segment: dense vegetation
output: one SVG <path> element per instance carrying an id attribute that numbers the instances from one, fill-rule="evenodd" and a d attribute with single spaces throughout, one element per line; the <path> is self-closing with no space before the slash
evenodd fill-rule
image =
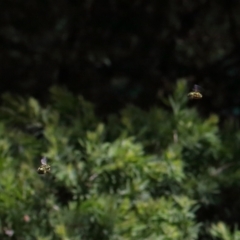
<path id="1" fill-rule="evenodd" d="M 138 0 L 106 0 L 12 1 L 1 2 L 0 13 L 0 95 L 7 91 L 11 93 L 2 96 L 0 114 L 0 239 L 33 240 L 195 240 L 240 240 L 240 198 L 238 194 L 240 183 L 239 159 L 240 155 L 240 132 L 239 127 L 240 105 L 240 67 L 240 38 L 239 34 L 240 14 L 240 2 L 235 0 L 182 0 L 178 1 Z M 187 102 L 187 92 L 195 82 L 204 88 L 204 98 L 200 101 Z M 52 169 L 51 174 L 43 176 L 36 174 L 43 156 L 47 157 Z M 185 78 L 175 85 L 176 78 Z M 27 94 L 32 97 L 22 97 Z"/>
<path id="2" fill-rule="evenodd" d="M 222 129 L 218 129 L 218 116 L 212 115 L 205 119 L 200 118 L 196 108 L 187 108 L 186 81 L 180 80 L 173 95 L 163 101 L 170 110 L 154 107 L 147 112 L 134 106 L 128 106 L 118 114 L 109 116 L 104 122 L 95 115 L 93 106 L 79 95 L 78 97 L 59 87 L 52 87 L 50 91 L 51 100 L 47 106 L 41 106 L 35 98 L 24 99 L 20 97 L 7 94 L 3 96 L 3 102 L 0 114 L 0 172 L 1 176 L 0 187 L 0 239 L 7 239 L 11 236 L 17 240 L 101 240 L 184 240 L 205 239 L 240 240 L 239 223 L 240 197 L 237 193 L 240 183 L 239 159 L 240 155 L 240 131 L 235 128 L 234 124 L 228 124 Z M 36 170 L 42 156 L 46 156 L 52 168 L 51 174 L 42 176 L 37 174 Z"/>

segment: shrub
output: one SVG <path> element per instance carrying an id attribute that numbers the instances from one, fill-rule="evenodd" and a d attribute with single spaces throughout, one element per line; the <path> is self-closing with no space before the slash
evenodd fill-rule
<path id="1" fill-rule="evenodd" d="M 231 222 L 227 217 L 226 212 L 219 214 L 220 211 L 233 211 L 231 204 L 222 199 L 227 189 L 233 191 L 233 185 L 239 178 L 239 171 L 226 165 L 231 158 L 233 166 L 237 159 L 233 159 L 239 152 L 238 145 L 232 146 L 231 150 L 226 149 L 227 135 L 218 129 L 218 117 L 213 115 L 203 120 L 195 109 L 188 108 L 186 96 L 186 81 L 180 80 L 172 96 L 163 100 L 171 110 L 166 110 L 155 107 L 147 112 L 133 106 L 128 106 L 118 115 L 112 115 L 104 122 L 95 115 L 93 105 L 84 100 L 81 96 L 75 97 L 70 92 L 58 87 L 51 88 L 49 105 L 41 106 L 36 99 L 4 95 L 0 116 L 0 171 L 1 175 L 0 216 L 0 238 L 4 239 L 13 234 L 13 239 L 50 239 L 75 240 L 79 239 L 140 240 L 193 240 L 205 235 L 205 239 L 211 239 L 211 235 L 225 239 L 217 225 L 209 226 L 217 220 L 226 220 L 226 224 L 238 224 L 239 218 Z M 52 169 L 51 174 L 42 176 L 37 174 L 36 170 L 42 156 L 46 156 Z M 239 142 L 239 132 L 235 132 L 232 137 Z M 211 213 L 207 212 L 211 208 L 215 209 Z"/>

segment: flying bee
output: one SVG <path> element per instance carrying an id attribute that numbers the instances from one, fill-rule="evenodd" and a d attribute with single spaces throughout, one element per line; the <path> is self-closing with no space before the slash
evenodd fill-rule
<path id="1" fill-rule="evenodd" d="M 201 99 L 202 98 L 202 94 L 200 92 L 201 87 L 198 85 L 194 85 L 193 91 L 188 94 L 188 97 L 191 99 Z"/>
<path id="2" fill-rule="evenodd" d="M 47 160 L 45 157 L 41 159 L 41 165 L 37 170 L 38 174 L 45 174 L 50 172 L 50 169 L 51 171 L 50 165 L 47 164 Z"/>

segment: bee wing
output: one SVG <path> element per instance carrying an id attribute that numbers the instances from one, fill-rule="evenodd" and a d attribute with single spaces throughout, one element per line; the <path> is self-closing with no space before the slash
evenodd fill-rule
<path id="1" fill-rule="evenodd" d="M 45 157 L 41 159 L 41 164 L 46 165 L 47 163 L 47 159 Z"/>
<path id="2" fill-rule="evenodd" d="M 202 89 L 202 87 L 198 85 L 195 84 L 193 88 L 194 91 L 200 92 Z"/>

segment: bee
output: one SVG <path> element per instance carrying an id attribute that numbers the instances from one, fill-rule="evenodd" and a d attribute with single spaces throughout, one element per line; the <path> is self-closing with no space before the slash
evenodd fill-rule
<path id="1" fill-rule="evenodd" d="M 201 99 L 202 98 L 202 94 L 200 92 L 201 87 L 198 85 L 194 85 L 193 91 L 188 94 L 188 97 L 191 99 Z"/>
<path id="2" fill-rule="evenodd" d="M 49 173 L 51 169 L 50 165 L 47 164 L 47 160 L 45 157 L 41 159 L 41 165 L 37 170 L 38 174 L 44 174 Z"/>

